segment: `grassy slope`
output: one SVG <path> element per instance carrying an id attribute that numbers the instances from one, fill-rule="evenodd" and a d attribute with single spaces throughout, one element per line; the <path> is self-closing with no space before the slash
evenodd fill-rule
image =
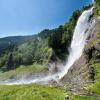
<path id="1" fill-rule="evenodd" d="M 62 90 L 56 88 L 52 88 L 51 86 L 51 88 L 47 86 L 41 86 L 37 85 L 33 84 L 35 85 L 26 85 L 22 86 L 24 85 L 16 86 L 0 86 L 0 100 L 63 100 L 65 95 L 65 92 Z"/>
<path id="2" fill-rule="evenodd" d="M 5 86 L 0 86 L 0 100 L 64 100 L 64 98 L 67 94 L 65 91 L 57 88 L 47 86 L 43 86 L 34 84 L 35 85 L 21 85 Z M 98 97 L 94 97 L 90 96 L 92 97 L 86 96 L 70 96 L 70 99 L 73 100 L 99 100 L 99 99 Z"/>

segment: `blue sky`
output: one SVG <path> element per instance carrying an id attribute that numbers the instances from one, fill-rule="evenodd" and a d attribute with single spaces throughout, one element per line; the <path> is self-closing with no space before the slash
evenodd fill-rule
<path id="1" fill-rule="evenodd" d="M 0 0 L 0 37 L 10 36 L 19 35 L 28 35 L 35 34 L 46 28 L 46 29 L 49 28 L 49 29 L 57 27 L 60 25 L 65 23 L 69 18 L 74 10 L 81 8 L 83 5 L 87 5 L 87 4 L 91 3 L 92 0 Z"/>

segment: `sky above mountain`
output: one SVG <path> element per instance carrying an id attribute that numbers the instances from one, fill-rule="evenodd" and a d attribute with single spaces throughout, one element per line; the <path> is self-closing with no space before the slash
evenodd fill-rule
<path id="1" fill-rule="evenodd" d="M 66 23 L 64 22 L 68 21 L 68 20 L 74 10 L 79 9 L 84 5 L 86 5 L 92 2 L 92 0 L 0 0 L 0 37 L 10 36 L 21 35 L 28 35 L 35 34 L 46 28 L 46 29 L 49 28 L 49 29 L 54 28 L 60 25 Z"/>

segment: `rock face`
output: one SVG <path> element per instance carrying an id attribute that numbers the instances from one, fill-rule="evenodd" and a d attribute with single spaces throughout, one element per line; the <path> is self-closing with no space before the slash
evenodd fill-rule
<path id="1" fill-rule="evenodd" d="M 60 71 L 64 63 L 62 62 L 65 62 L 61 60 L 55 55 L 57 54 L 53 53 L 50 58 L 49 61 L 48 65 L 49 67 L 49 72 L 51 75 L 56 73 Z"/>
<path id="2" fill-rule="evenodd" d="M 82 55 L 79 60 L 77 60 L 74 64 L 69 70 L 67 74 L 67 75 L 64 76 L 62 80 L 61 80 L 63 84 L 65 84 L 68 89 L 73 92 L 77 92 L 81 91 L 82 93 L 84 86 L 85 86 L 92 81 L 90 79 L 90 74 L 89 73 L 91 69 L 90 68 L 87 62 L 86 61 L 85 57 L 86 56 Z"/>
<path id="3" fill-rule="evenodd" d="M 83 55 L 78 59 L 80 60 L 77 60 L 69 70 L 67 74 L 68 75 L 66 75 L 61 79 L 61 83 L 65 85 L 66 85 L 67 89 L 73 92 L 74 93 L 85 93 L 85 88 L 86 86 L 94 81 L 93 75 L 96 75 L 91 71 L 93 71 L 90 65 L 91 61 L 92 58 L 92 62 L 94 58 L 96 62 L 97 61 L 100 62 L 100 54 L 99 56 L 100 52 L 100 19 L 98 18 L 94 18 L 95 20 L 94 27 L 92 29 L 88 29 L 90 30 L 90 35 L 87 41 L 87 43 L 84 49 Z"/>

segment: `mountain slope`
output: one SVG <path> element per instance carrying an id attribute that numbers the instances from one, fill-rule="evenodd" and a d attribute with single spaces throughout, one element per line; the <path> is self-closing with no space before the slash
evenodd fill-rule
<path id="1" fill-rule="evenodd" d="M 65 92 L 62 90 L 51 87 L 46 86 L 32 85 L 23 85 L 25 86 L 19 85 L 21 86 L 0 86 L 0 100 L 63 100 L 65 95 Z"/>
<path id="2" fill-rule="evenodd" d="M 13 46 L 18 45 L 33 39 L 37 36 L 35 35 L 33 36 L 14 36 L 10 37 L 0 38 L 0 54 L 6 49 L 10 47 L 8 46 Z"/>

